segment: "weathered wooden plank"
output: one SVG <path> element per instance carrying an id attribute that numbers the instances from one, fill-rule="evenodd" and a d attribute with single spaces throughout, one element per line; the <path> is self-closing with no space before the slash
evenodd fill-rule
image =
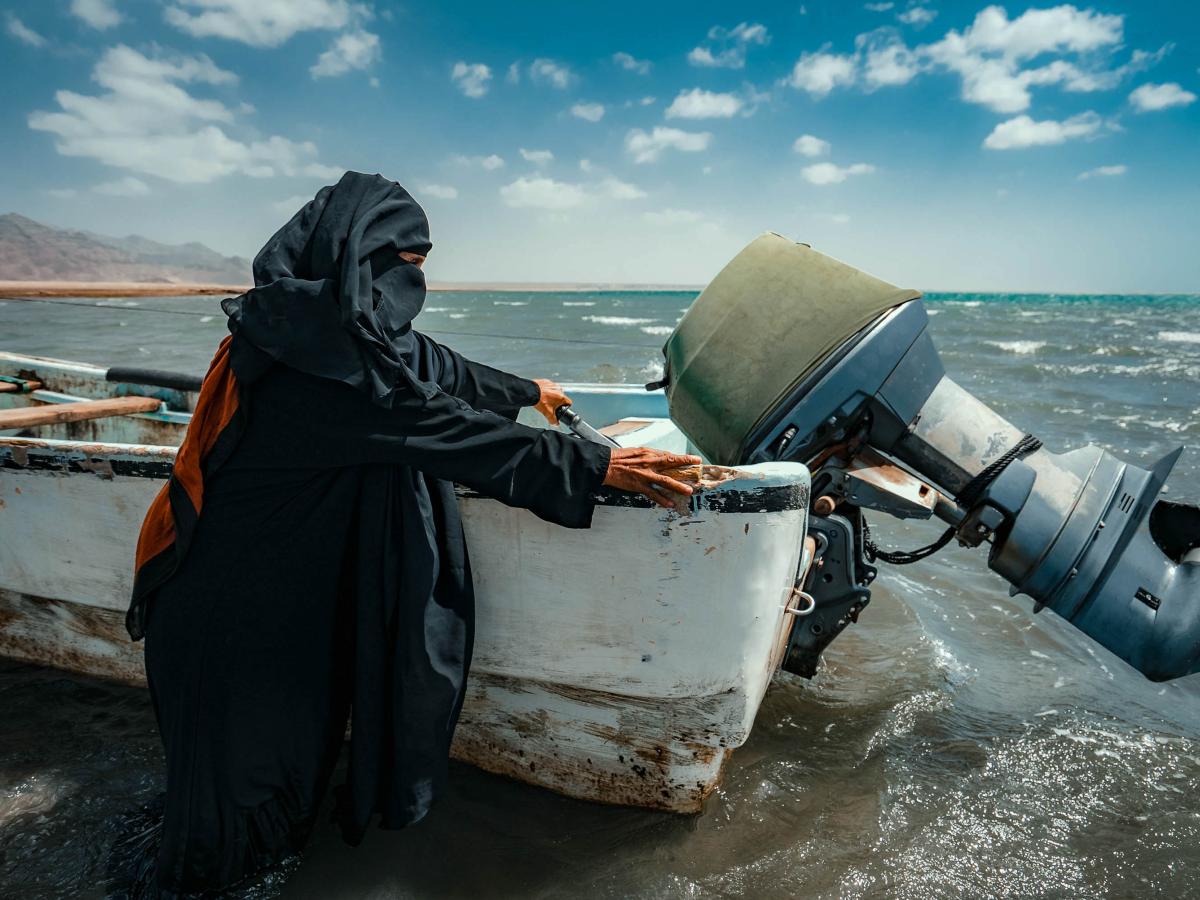
<path id="1" fill-rule="evenodd" d="M 0 429 L 26 428 L 66 422 L 87 420 L 157 411 L 161 408 L 161 401 L 151 397 L 129 396 L 102 400 L 57 404 L 0 410 Z"/>

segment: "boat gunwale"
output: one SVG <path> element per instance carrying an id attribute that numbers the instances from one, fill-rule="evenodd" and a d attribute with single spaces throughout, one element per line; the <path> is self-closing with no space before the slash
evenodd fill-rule
<path id="1" fill-rule="evenodd" d="M 27 469 L 66 472 L 70 474 L 102 474 L 106 477 L 121 476 L 165 479 L 171 475 L 177 448 L 167 445 L 110 443 L 29 437 L 0 436 L 0 470 Z M 688 500 L 689 512 L 774 513 L 807 508 L 809 496 L 807 471 L 798 466 L 796 471 L 784 475 L 735 468 L 733 478 L 718 485 L 701 489 Z M 603 487 L 593 495 L 598 506 L 622 508 L 651 508 L 656 505 L 645 496 Z M 492 499 L 463 485 L 456 485 L 456 492 L 461 499 Z"/>

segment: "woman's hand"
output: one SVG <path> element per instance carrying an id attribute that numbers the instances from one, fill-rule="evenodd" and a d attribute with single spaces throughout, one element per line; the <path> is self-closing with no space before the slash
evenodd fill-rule
<path id="1" fill-rule="evenodd" d="M 548 379 L 534 379 L 540 390 L 540 397 L 535 407 L 548 421 L 552 425 L 558 425 L 558 420 L 556 414 L 557 409 L 564 405 L 571 406 L 571 400 L 564 392 L 561 386 L 555 382 Z"/>
<path id="2" fill-rule="evenodd" d="M 678 495 L 689 496 L 694 492 L 693 486 L 666 473 L 688 466 L 699 466 L 702 461 L 698 456 L 675 454 L 642 447 L 612 449 L 609 466 L 603 485 L 642 494 L 661 506 L 675 509 Z"/>

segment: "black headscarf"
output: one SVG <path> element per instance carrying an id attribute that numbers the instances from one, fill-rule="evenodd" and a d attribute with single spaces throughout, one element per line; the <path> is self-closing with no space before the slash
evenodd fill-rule
<path id="1" fill-rule="evenodd" d="M 266 243 L 253 262 L 254 289 L 222 303 L 234 336 L 233 361 L 235 373 L 260 368 L 249 355 L 279 361 L 299 371 L 344 382 L 367 393 L 376 404 L 391 407 L 399 390 L 411 389 L 427 400 L 437 389 L 414 374 L 415 341 L 410 323 L 422 307 L 427 289 L 421 268 L 399 257 L 401 250 L 425 256 L 431 248 L 427 218 L 422 208 L 403 187 L 378 175 L 347 172 L 336 185 L 326 186 Z"/>

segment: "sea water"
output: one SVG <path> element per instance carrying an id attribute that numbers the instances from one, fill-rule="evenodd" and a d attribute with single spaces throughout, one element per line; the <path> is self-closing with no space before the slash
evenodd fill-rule
<path id="1" fill-rule="evenodd" d="M 970 897 L 1200 896 L 1200 676 L 1162 685 L 1150 683 L 1048 612 L 1033 617 L 1027 597 L 1011 598 L 980 552 L 951 548 L 912 567 L 883 567 L 869 609 L 827 651 L 823 668 L 811 682 L 781 673 L 768 693 L 753 731 L 701 816 L 687 817 L 581 803 L 455 764 L 449 794 L 422 825 L 400 832 L 371 831 L 360 848 L 347 848 L 324 817 L 300 865 L 246 889 L 248 896 L 465 898 Z M 1144 467 L 1181 444 L 1188 447 L 1168 485 L 1168 497 L 1200 499 L 1200 296 L 931 295 L 931 330 L 951 376 L 1055 451 L 1095 443 Z M 43 669 L 0 662 L 0 895 L 16 897 L 104 896 L 116 846 L 141 826 L 138 810 L 161 791 L 161 754 L 147 694 Z M 569 381 L 644 382 L 661 375 L 661 344 L 694 296 L 687 292 L 514 293 L 482 292 L 432 293 L 417 325 L 473 358 L 527 375 Z M 0 349 L 92 362 L 202 372 L 226 327 L 214 298 L 0 301 Z M 879 542 L 894 549 L 920 546 L 940 529 L 928 523 L 902 524 L 871 516 Z M 763 365 L 779 365 L 787 347 L 763 347 Z"/>

